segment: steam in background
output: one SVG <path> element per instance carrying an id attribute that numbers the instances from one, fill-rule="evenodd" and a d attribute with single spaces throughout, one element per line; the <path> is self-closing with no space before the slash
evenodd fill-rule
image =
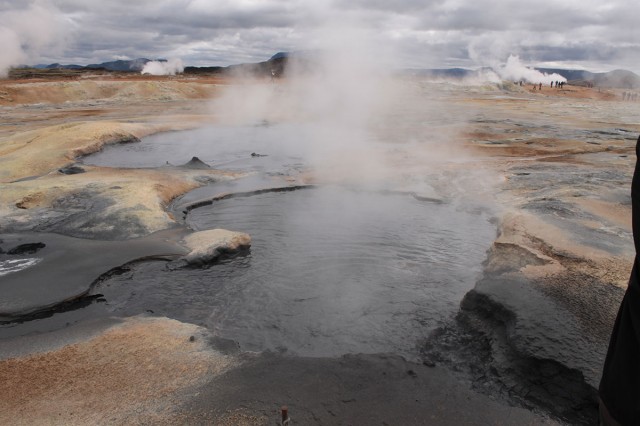
<path id="1" fill-rule="evenodd" d="M 495 72 L 496 76 L 491 76 L 491 73 L 486 73 L 487 81 L 497 82 L 496 75 L 499 80 L 520 81 L 537 84 L 540 83 L 547 85 L 552 82 L 567 82 L 566 78 L 556 73 L 550 74 L 543 73 L 535 69 L 526 66 L 522 62 L 519 56 L 512 53 L 519 50 L 519 46 L 511 40 L 490 35 L 484 35 L 478 37 L 469 44 L 467 49 L 470 59 L 478 65 L 491 68 Z M 506 56 L 507 58 L 506 63 L 502 62 Z"/>
<path id="2" fill-rule="evenodd" d="M 553 82 L 567 82 L 566 78 L 556 73 L 549 74 L 541 72 L 535 69 L 527 67 L 523 64 L 517 55 L 510 55 L 507 60 L 506 64 L 498 65 L 493 69 L 503 80 L 518 81 L 523 81 L 531 83 L 541 83 L 547 85 Z"/>
<path id="3" fill-rule="evenodd" d="M 150 61 L 145 64 L 140 74 L 163 75 L 175 75 L 184 71 L 184 65 L 181 59 L 177 58 L 172 58 L 165 61 Z"/>
<path id="4" fill-rule="evenodd" d="M 67 33 L 70 23 L 65 21 L 57 8 L 48 1 L 37 0 L 29 2 L 25 9 L 19 10 L 0 11 L 0 21 L 2 25 L 0 29 L 0 45 L 2 49 L 0 56 L 0 77 L 6 77 L 11 67 L 25 64 L 38 58 L 42 52 L 52 53 L 61 52 L 67 41 Z"/>

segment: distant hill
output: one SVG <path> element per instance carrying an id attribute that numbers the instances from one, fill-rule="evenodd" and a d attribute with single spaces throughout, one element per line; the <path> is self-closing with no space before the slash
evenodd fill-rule
<path id="1" fill-rule="evenodd" d="M 186 66 L 183 74 L 200 75 L 210 74 L 231 75 L 237 75 L 251 77 L 278 77 L 285 76 L 290 64 L 295 62 L 297 71 L 312 71 L 318 67 L 318 51 L 300 51 L 296 52 L 278 52 L 265 61 L 256 63 L 246 63 L 227 66 L 216 66 L 202 67 Z M 571 85 L 594 85 L 600 87 L 635 89 L 640 88 L 640 76 L 630 71 L 624 70 L 618 70 L 602 73 L 595 73 L 584 70 L 571 70 L 556 68 L 535 68 L 540 71 L 549 74 L 556 73 L 566 78 Z M 73 64 L 69 65 L 64 65 L 57 63 L 46 65 L 40 64 L 30 68 L 42 69 L 77 70 L 101 70 L 115 72 L 134 72 L 139 73 L 150 59 L 144 58 L 139 58 L 131 60 L 118 60 L 83 66 Z M 401 74 L 406 75 L 440 79 L 463 79 L 471 77 L 480 77 L 487 68 L 472 70 L 461 68 L 447 68 L 443 69 L 412 69 L 404 70 Z"/>
<path id="2" fill-rule="evenodd" d="M 271 57 L 270 60 L 274 60 L 282 58 L 286 58 L 289 57 L 290 53 L 288 52 L 278 52 Z"/>
<path id="3" fill-rule="evenodd" d="M 295 61 L 296 63 L 296 71 L 309 71 L 314 68 L 313 59 L 305 53 L 279 52 L 266 61 L 255 63 L 247 63 L 231 65 L 226 67 L 185 67 L 184 74 L 219 74 L 250 77 L 275 77 L 277 78 L 285 76 L 289 65 Z"/>
<path id="4" fill-rule="evenodd" d="M 150 59 L 142 58 L 131 60 L 120 60 L 105 62 L 98 64 L 91 64 L 86 66 L 85 68 L 92 69 L 102 69 L 110 71 L 138 72 L 141 72 L 143 68 L 146 63 L 151 61 Z"/>
<path id="5" fill-rule="evenodd" d="M 314 68 L 313 63 L 313 52 L 278 52 L 266 61 L 255 63 L 246 63 L 227 66 L 216 66 L 202 67 L 188 66 L 184 68 L 184 74 L 196 75 L 215 74 L 237 75 L 251 77 L 280 77 L 284 75 L 286 70 L 287 64 L 291 61 L 296 61 L 298 64 L 297 70 L 310 70 Z M 72 65 L 64 65 L 57 63 L 46 65 L 40 64 L 30 68 L 42 69 L 75 70 L 100 70 L 116 72 L 141 72 L 144 66 L 151 59 L 143 58 L 139 58 L 132 60 L 119 60 L 87 65 L 88 66 Z M 160 61 L 165 61 L 165 59 L 157 59 Z"/>
<path id="6" fill-rule="evenodd" d="M 140 72 L 146 63 L 151 60 L 144 58 L 140 58 L 132 60 L 120 60 L 105 62 L 98 64 L 92 64 L 84 66 L 74 64 L 64 65 L 59 63 L 47 64 L 49 65 L 39 64 L 32 67 L 38 69 L 56 69 L 79 70 L 87 69 L 88 70 L 100 70 L 126 72 Z M 163 61 L 161 58 L 159 61 Z"/>
<path id="7" fill-rule="evenodd" d="M 40 69 L 80 69 L 85 68 L 82 66 L 73 64 L 69 65 L 62 65 L 58 63 L 54 63 L 54 64 L 45 65 L 43 64 L 37 65 L 33 68 Z"/>
<path id="8" fill-rule="evenodd" d="M 611 88 L 622 88 L 633 89 L 640 88 L 640 76 L 630 71 L 624 70 L 617 70 L 601 73 L 595 73 L 584 70 L 570 70 L 555 68 L 534 68 L 543 73 L 551 74 L 556 73 L 566 78 L 569 84 L 582 86 L 593 85 L 598 87 Z M 491 70 L 491 68 L 482 68 L 478 70 L 471 70 L 459 68 L 451 68 L 447 69 L 419 69 L 405 70 L 405 74 L 430 78 L 460 79 L 480 76 L 482 72 Z"/>
<path id="9" fill-rule="evenodd" d="M 471 70 L 460 68 L 450 68 L 448 69 L 413 69 L 405 70 L 403 74 L 422 77 L 431 78 L 456 79 L 460 79 L 478 76 L 479 74 L 479 70 Z"/>

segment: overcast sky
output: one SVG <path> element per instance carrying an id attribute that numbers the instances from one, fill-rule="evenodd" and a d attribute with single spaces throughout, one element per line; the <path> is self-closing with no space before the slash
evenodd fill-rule
<path id="1" fill-rule="evenodd" d="M 372 55 L 392 51 L 395 65 L 400 68 L 476 67 L 505 61 L 510 54 L 516 54 L 528 65 L 569 67 L 600 71 L 624 68 L 640 73 L 640 2 L 636 0 L 539 0 L 535 1 L 489 0 L 199 0 L 0 0 L 0 41 L 7 56 L 15 50 L 22 63 L 36 64 L 53 62 L 87 64 L 119 59 L 148 58 L 180 58 L 187 65 L 227 65 L 235 63 L 264 61 L 277 51 L 292 51 L 322 48 L 322 38 L 330 35 L 349 41 L 351 35 L 344 28 L 358 28 L 365 35 Z"/>

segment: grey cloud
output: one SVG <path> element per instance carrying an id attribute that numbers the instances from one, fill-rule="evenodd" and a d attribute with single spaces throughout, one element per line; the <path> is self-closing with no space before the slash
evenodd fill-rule
<path id="1" fill-rule="evenodd" d="M 404 14 L 405 13 L 415 13 L 431 9 L 433 6 L 440 5 L 446 2 L 446 0 L 397 0 L 393 1 L 383 0 L 336 0 L 334 3 L 335 7 L 341 10 L 376 10 L 394 13 Z"/>
<path id="2" fill-rule="evenodd" d="M 524 4 L 520 1 L 506 0 L 498 5 L 488 0 L 400 0 L 391 2 L 383 0 L 264 0 L 257 2 L 226 0 L 138 0 L 50 0 L 68 20 L 71 33 L 65 56 L 85 63 L 111 59 L 117 56 L 165 57 L 173 52 L 182 53 L 186 65 L 224 65 L 239 61 L 261 61 L 276 51 L 303 49 L 314 40 L 313 29 L 340 20 L 369 28 L 379 37 L 387 37 L 388 44 L 395 46 L 406 66 L 430 66 L 473 65 L 471 58 L 495 56 L 496 60 L 505 60 L 509 53 L 519 54 L 528 61 L 615 61 L 617 57 L 629 58 L 631 48 L 640 46 L 635 25 L 635 0 L 613 0 L 600 4 L 589 4 L 575 0 L 540 0 L 532 4 Z M 30 1 L 0 1 L 0 11 L 21 8 Z M 59 57 L 50 57 L 52 61 L 65 61 Z"/>

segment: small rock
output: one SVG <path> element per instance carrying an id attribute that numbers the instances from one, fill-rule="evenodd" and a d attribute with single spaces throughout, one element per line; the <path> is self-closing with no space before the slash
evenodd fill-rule
<path id="1" fill-rule="evenodd" d="M 192 342 L 196 341 L 195 340 L 195 335 L 194 337 L 193 335 L 189 337 L 189 341 Z"/>
<path id="2" fill-rule="evenodd" d="M 68 175 L 84 173 L 87 171 L 85 169 L 79 166 L 75 165 L 71 165 L 58 169 L 60 173 Z"/>
<path id="3" fill-rule="evenodd" d="M 415 378 L 417 377 L 417 373 L 413 370 L 411 370 L 411 369 L 407 371 L 407 374 L 412 377 Z"/>

